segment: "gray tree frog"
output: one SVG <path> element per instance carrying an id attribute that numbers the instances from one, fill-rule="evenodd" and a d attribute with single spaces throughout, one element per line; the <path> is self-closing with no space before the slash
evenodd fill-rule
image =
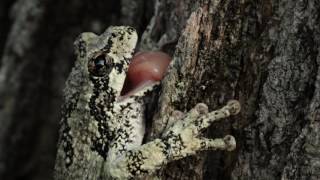
<path id="1" fill-rule="evenodd" d="M 170 162 L 188 156 L 193 155 L 200 151 L 218 149 L 232 151 L 236 145 L 235 139 L 229 135 L 220 139 L 208 139 L 201 136 L 201 130 L 205 129 L 214 121 L 236 114 L 240 111 L 239 101 L 233 100 L 219 110 L 208 112 L 207 106 L 201 103 L 197 105 L 186 114 L 175 110 L 170 117 L 168 125 L 162 136 L 150 142 L 142 144 L 145 131 L 144 114 L 145 107 L 143 98 L 147 92 L 152 90 L 154 86 L 148 86 L 124 98 L 120 94 L 125 78 L 129 62 L 132 57 L 137 41 L 137 33 L 133 28 L 125 26 L 112 26 L 99 36 L 92 33 L 82 33 L 75 43 L 77 58 L 75 65 L 66 83 L 65 93 L 65 102 L 63 108 L 59 141 L 55 167 L 55 180 L 67 180 L 128 179 L 137 178 L 152 174 L 158 169 Z"/>

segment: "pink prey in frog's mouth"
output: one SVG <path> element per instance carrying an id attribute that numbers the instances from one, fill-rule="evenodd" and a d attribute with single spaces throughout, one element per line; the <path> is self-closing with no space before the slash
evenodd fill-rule
<path id="1" fill-rule="evenodd" d="M 163 52 L 157 51 L 155 52 L 139 52 L 134 55 L 130 63 L 125 81 L 122 89 L 121 96 L 129 96 L 133 94 L 143 87 L 153 84 L 161 80 L 166 72 L 168 66 L 171 60 L 170 56 Z"/>

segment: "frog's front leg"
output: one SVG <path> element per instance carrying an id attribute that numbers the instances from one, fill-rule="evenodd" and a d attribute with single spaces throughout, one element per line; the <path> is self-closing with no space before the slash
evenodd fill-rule
<path id="1" fill-rule="evenodd" d="M 225 150 L 230 151 L 235 149 L 236 143 L 232 136 L 228 135 L 223 138 L 213 139 L 208 139 L 200 136 L 202 130 L 208 127 L 213 122 L 229 116 L 237 114 L 240 110 L 240 105 L 238 101 L 234 100 L 227 103 L 227 105 L 218 110 L 208 113 L 207 106 L 203 104 L 199 104 L 183 116 L 177 115 L 182 113 L 176 113 L 172 118 L 177 120 L 166 131 L 161 138 L 154 140 L 150 142 L 119 153 L 117 156 L 107 160 L 104 167 L 104 171 L 110 179 L 110 176 L 115 179 L 126 179 L 134 177 L 141 177 L 148 174 L 151 174 L 164 165 L 172 161 L 177 160 L 190 155 L 193 155 L 200 151 L 207 150 Z"/>

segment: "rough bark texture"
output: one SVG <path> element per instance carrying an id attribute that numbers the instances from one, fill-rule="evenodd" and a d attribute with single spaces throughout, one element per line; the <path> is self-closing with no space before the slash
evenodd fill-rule
<path id="1" fill-rule="evenodd" d="M 85 1 L 23 0 L 11 1 L 5 0 L 0 2 L 0 59 L 0 179 L 51 179 L 58 128 L 61 93 L 65 79 L 73 63 L 72 42 L 79 33 L 85 31 L 101 32 L 109 25 L 131 25 L 137 29 L 141 37 L 140 50 L 164 50 L 173 56 L 173 62 L 163 82 L 149 136 L 150 140 L 160 135 L 167 115 L 174 109 L 186 111 L 199 102 L 207 103 L 211 111 L 231 99 L 239 99 L 242 106 L 241 114 L 228 120 L 218 123 L 207 131 L 208 137 L 221 137 L 226 134 L 235 134 L 238 143 L 237 150 L 231 153 L 219 152 L 207 152 L 171 164 L 158 172 L 166 179 L 320 179 L 320 54 L 320 3 L 316 0 L 303 1 L 247 0 L 240 1 L 232 0 L 160 0 L 155 2 L 147 0 L 97 1 Z"/>

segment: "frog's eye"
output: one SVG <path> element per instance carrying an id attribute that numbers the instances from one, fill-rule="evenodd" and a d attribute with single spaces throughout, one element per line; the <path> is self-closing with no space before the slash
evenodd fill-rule
<path id="1" fill-rule="evenodd" d="M 96 57 L 89 61 L 88 65 L 88 69 L 90 73 L 94 76 L 96 76 L 101 77 L 107 75 L 111 72 L 112 68 L 112 63 L 111 59 L 107 56 L 103 55 L 100 55 Z"/>

